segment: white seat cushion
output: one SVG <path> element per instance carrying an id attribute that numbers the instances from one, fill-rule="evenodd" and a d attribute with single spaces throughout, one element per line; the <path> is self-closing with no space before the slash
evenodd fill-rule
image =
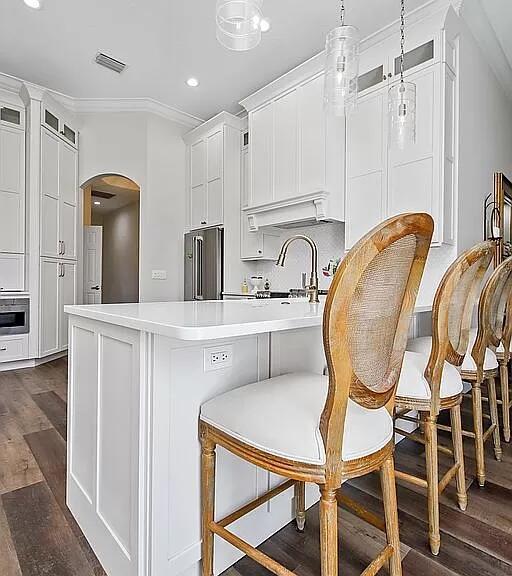
<path id="1" fill-rule="evenodd" d="M 324 446 L 319 427 L 320 419 L 324 406 L 328 389 L 328 377 L 309 373 L 292 373 L 240 387 L 206 402 L 201 408 L 201 420 L 249 445 L 281 458 L 313 464 L 324 464 L 326 459 Z M 348 461 L 372 454 L 384 447 L 393 438 L 393 424 L 391 416 L 385 408 L 373 410 L 364 408 L 349 399 L 346 416 L 342 452 L 342 460 Z"/>
<path id="2" fill-rule="evenodd" d="M 428 352 L 418 351 L 406 351 L 404 357 L 401 373 L 397 390 L 396 399 L 398 403 L 400 397 L 426 400 L 430 400 L 431 396 L 431 390 L 427 381 L 424 376 L 425 369 L 427 365 L 430 352 L 428 347 Z M 462 379 L 457 368 L 446 362 L 445 363 L 441 380 L 440 395 L 441 398 L 448 398 L 460 394 L 463 389 Z M 417 340 L 428 340 L 427 346 L 430 347 L 431 338 L 422 338 L 410 341 L 411 347 L 416 347 L 415 345 Z M 422 342 L 417 348 L 424 348 L 426 344 Z"/>
<path id="3" fill-rule="evenodd" d="M 467 353 L 462 364 L 461 369 L 463 371 L 472 372 L 476 372 L 477 368 L 476 364 L 471 354 L 472 349 L 475 342 L 477 334 L 477 329 L 470 330 L 470 341 Z M 495 352 L 488 348 L 487 348 L 485 352 L 484 361 L 484 370 L 492 370 L 498 368 L 498 361 Z"/>

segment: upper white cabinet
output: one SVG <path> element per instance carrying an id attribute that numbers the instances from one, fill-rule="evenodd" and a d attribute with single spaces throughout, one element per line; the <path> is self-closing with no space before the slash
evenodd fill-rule
<path id="1" fill-rule="evenodd" d="M 250 229 L 256 230 L 261 227 L 285 225 L 291 222 L 319 220 L 344 220 L 343 176 L 344 172 L 344 120 L 327 119 L 323 109 L 323 74 L 312 77 L 261 103 L 251 98 L 241 103 L 249 110 L 249 186 L 248 203 L 244 211 Z"/>
<path id="2" fill-rule="evenodd" d="M 43 111 L 42 124 L 49 130 L 56 134 L 73 147 L 78 147 L 78 143 L 77 130 L 64 120 L 56 110 L 45 104 Z"/>
<path id="3" fill-rule="evenodd" d="M 43 126 L 41 132 L 41 256 L 76 260 L 77 219 L 77 151 L 59 136 Z"/>
<path id="4" fill-rule="evenodd" d="M 431 214 L 435 223 L 432 244 L 454 243 L 454 205 L 455 141 L 456 121 L 455 110 L 457 45 L 449 41 L 447 30 L 442 31 L 438 20 L 434 20 L 439 29 L 433 28 L 430 22 L 421 22 L 412 27 L 408 39 L 409 50 L 405 54 L 404 67 L 406 79 L 416 84 L 417 95 L 416 110 L 416 142 L 402 150 L 390 148 L 388 141 L 388 92 L 390 87 L 399 80 L 398 38 L 389 39 L 363 52 L 361 56 L 360 94 L 357 107 L 347 118 L 346 169 L 346 249 L 351 248 L 358 239 L 383 219 L 404 212 L 419 211 Z M 450 64 L 445 61 L 448 53 Z"/>
<path id="5" fill-rule="evenodd" d="M 190 208 L 190 229 L 197 229 L 214 226 L 221 226 L 224 222 L 224 212 L 223 208 L 225 183 L 224 178 L 225 146 L 225 126 L 221 118 L 216 118 L 197 128 L 185 136 L 185 140 L 188 146 L 188 161 L 189 167 L 188 184 Z"/>
<path id="6" fill-rule="evenodd" d="M 23 272 L 25 243 L 25 135 L 24 112 L 22 108 L 15 107 L 10 104 L 4 104 L 0 102 L 0 290 L 19 291 L 24 290 L 24 276 Z"/>

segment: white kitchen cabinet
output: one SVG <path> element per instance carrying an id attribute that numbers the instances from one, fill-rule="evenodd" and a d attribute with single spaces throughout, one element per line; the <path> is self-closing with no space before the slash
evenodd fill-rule
<path id="1" fill-rule="evenodd" d="M 40 356 L 44 356 L 62 351 L 67 348 L 68 331 L 67 326 L 67 318 L 64 312 L 64 305 L 76 303 L 77 285 L 76 266 L 74 262 L 59 261 L 48 258 L 41 258 L 40 267 Z"/>
<path id="2" fill-rule="evenodd" d="M 0 292 L 19 291 L 24 291 L 24 254 L 14 254 L 0 253 Z"/>
<path id="3" fill-rule="evenodd" d="M 224 173 L 223 169 L 224 155 L 224 129 L 222 125 L 217 125 L 203 133 L 194 131 L 196 139 L 187 135 L 189 162 L 189 191 L 190 213 L 190 229 L 198 229 L 214 226 L 219 226 L 223 224 L 223 217 Z"/>
<path id="4" fill-rule="evenodd" d="M 42 258 L 40 264 L 40 325 L 39 348 L 40 357 L 59 352 L 59 332 L 60 326 L 59 303 L 59 292 L 60 270 L 61 263 L 53 259 Z"/>
<path id="5" fill-rule="evenodd" d="M 77 218 L 77 151 L 60 137 L 44 126 L 41 131 L 41 255 L 50 257 L 76 260 Z"/>
<path id="6" fill-rule="evenodd" d="M 344 121 L 330 119 L 328 124 L 323 107 L 323 74 L 319 74 L 298 84 L 280 94 L 243 101 L 249 112 L 250 187 L 246 212 L 252 230 L 270 226 L 279 226 L 294 222 L 334 220 L 343 221 L 344 217 L 343 177 L 344 171 Z"/>
<path id="7" fill-rule="evenodd" d="M 71 262 L 62 262 L 59 280 L 59 350 L 63 350 L 67 348 L 68 344 L 68 320 L 67 316 L 64 312 L 64 305 L 71 305 L 76 303 L 77 285 L 77 281 L 76 264 Z"/>
<path id="8" fill-rule="evenodd" d="M 0 124 L 0 252 L 17 253 L 23 253 L 25 242 L 25 163 L 24 159 L 25 137 L 24 131 L 16 127 L 10 127 L 6 121 Z"/>
<path id="9" fill-rule="evenodd" d="M 406 79 L 416 84 L 417 93 L 416 112 L 416 141 L 402 150 L 390 148 L 388 141 L 388 86 L 370 90 L 359 98 L 357 107 L 347 119 L 346 230 L 345 249 L 350 249 L 359 238 L 384 218 L 406 212 L 417 211 L 431 213 L 435 223 L 432 245 L 454 242 L 453 210 L 455 157 L 453 142 L 455 127 L 454 101 L 455 87 L 454 75 L 443 62 L 426 65 L 423 61 L 406 73 Z M 432 52 L 424 48 L 427 55 Z"/>
<path id="10" fill-rule="evenodd" d="M 241 153 L 241 167 L 240 171 L 241 179 L 241 202 L 242 210 L 241 215 L 240 256 L 241 260 L 273 260 L 277 259 L 281 243 L 281 234 L 279 230 L 274 228 L 266 228 L 256 231 L 250 231 L 248 218 L 242 209 L 247 206 L 249 185 L 249 165 L 248 146 L 243 146 Z"/>

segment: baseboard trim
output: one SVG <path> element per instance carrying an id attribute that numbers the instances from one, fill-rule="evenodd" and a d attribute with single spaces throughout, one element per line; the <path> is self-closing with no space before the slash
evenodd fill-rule
<path id="1" fill-rule="evenodd" d="M 23 369 L 28 368 L 32 368 L 66 356 L 67 356 L 67 350 L 66 350 L 41 358 L 36 358 L 13 361 L 8 362 L 0 363 L 0 372 Z"/>

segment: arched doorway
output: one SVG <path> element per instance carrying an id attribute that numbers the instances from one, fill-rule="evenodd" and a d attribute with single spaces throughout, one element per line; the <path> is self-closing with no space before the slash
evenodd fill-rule
<path id="1" fill-rule="evenodd" d="M 116 174 L 101 174 L 90 179 L 82 185 L 83 193 L 83 226 L 84 231 L 83 254 L 83 284 L 84 300 L 86 304 L 139 302 L 140 189 L 136 182 L 122 175 Z"/>

